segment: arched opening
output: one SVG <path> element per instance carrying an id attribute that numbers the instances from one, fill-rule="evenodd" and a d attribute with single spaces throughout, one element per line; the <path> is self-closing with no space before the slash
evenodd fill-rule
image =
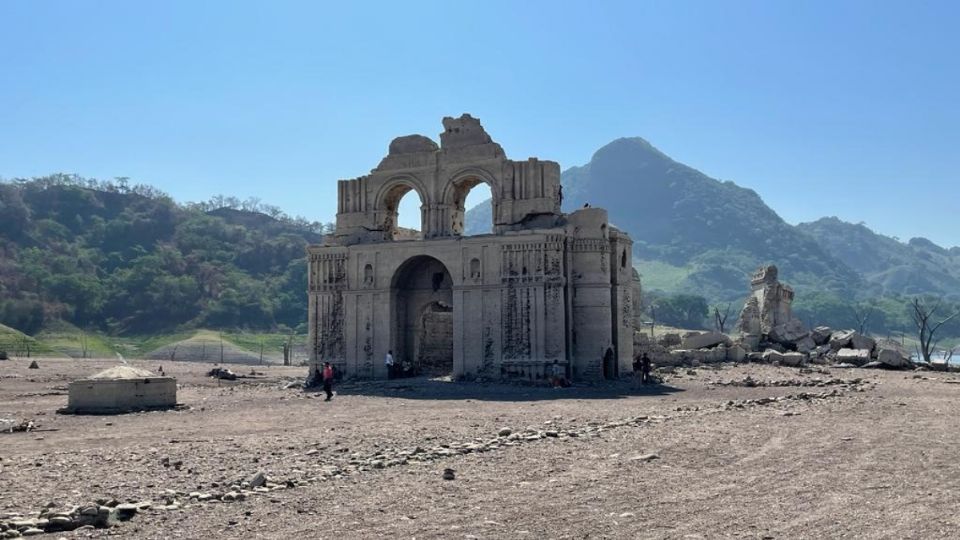
<path id="1" fill-rule="evenodd" d="M 409 240 L 420 240 L 424 237 L 422 233 L 423 213 L 423 201 L 418 191 L 411 186 L 403 183 L 399 183 L 390 188 L 387 192 L 382 203 L 384 218 L 383 229 L 385 233 L 386 240 L 400 241 Z"/>
<path id="2" fill-rule="evenodd" d="M 423 255 L 411 258 L 400 266 L 394 276 L 391 289 L 394 301 L 396 327 L 393 336 L 392 351 L 403 375 L 425 374 L 431 376 L 451 375 L 453 371 L 453 321 L 452 278 L 444 264 L 435 258 Z"/>
<path id="3" fill-rule="evenodd" d="M 451 229 L 455 235 L 461 235 L 468 236 L 492 233 L 494 220 L 494 202 L 490 186 L 480 177 L 470 176 L 456 180 L 453 185 L 453 199 L 454 209 L 452 213 Z"/>

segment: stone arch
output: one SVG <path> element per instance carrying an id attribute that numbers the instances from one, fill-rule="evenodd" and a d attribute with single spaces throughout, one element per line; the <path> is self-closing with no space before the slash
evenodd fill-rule
<path id="1" fill-rule="evenodd" d="M 441 197 L 444 204 L 450 209 L 447 227 L 451 234 L 458 236 L 463 234 L 464 227 L 465 201 L 468 194 L 475 187 L 483 183 L 488 185 L 491 193 L 492 219 L 491 230 L 495 229 L 501 198 L 501 190 L 496 177 L 481 168 L 469 167 L 458 171 L 449 177 L 444 185 Z"/>
<path id="2" fill-rule="evenodd" d="M 427 374 L 452 373 L 454 368 L 454 353 L 453 322 L 456 315 L 453 302 L 454 274 L 440 259 L 427 255 L 416 255 L 397 265 L 391 280 L 391 307 L 393 314 L 394 326 L 392 330 L 390 347 L 396 354 L 394 358 L 414 371 Z"/>
<path id="3" fill-rule="evenodd" d="M 383 231 L 385 240 L 394 240 L 398 230 L 397 219 L 400 200 L 411 191 L 415 191 L 421 202 L 420 230 L 422 235 L 426 235 L 427 221 L 424 214 L 430 203 L 429 191 L 419 179 L 411 175 L 399 175 L 387 179 L 378 190 L 374 202 L 375 214 L 378 228 Z"/>

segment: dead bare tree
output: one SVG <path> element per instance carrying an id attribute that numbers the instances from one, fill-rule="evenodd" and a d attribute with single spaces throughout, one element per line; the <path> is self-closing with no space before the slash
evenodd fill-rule
<path id="1" fill-rule="evenodd" d="M 731 308 L 731 304 L 727 303 L 725 307 L 723 312 L 720 311 L 719 306 L 714 306 L 714 318 L 715 326 L 718 332 L 722 334 L 725 333 L 725 325 L 730 313 Z"/>
<path id="2" fill-rule="evenodd" d="M 858 334 L 865 335 L 868 328 L 868 324 L 871 317 L 875 311 L 874 307 L 868 303 L 856 303 L 850 307 L 857 325 Z"/>
<path id="3" fill-rule="evenodd" d="M 916 347 L 917 353 L 925 363 L 931 363 L 931 358 L 937 347 L 938 342 L 935 338 L 936 332 L 945 324 L 960 315 L 960 309 L 938 321 L 936 320 L 938 311 L 942 307 L 943 299 L 939 297 L 934 304 L 930 305 L 920 297 L 916 297 L 911 301 L 912 315 L 916 327 L 919 342 Z"/>
<path id="4" fill-rule="evenodd" d="M 175 344 L 172 349 L 169 357 L 170 361 L 175 361 L 177 350 L 179 345 Z"/>

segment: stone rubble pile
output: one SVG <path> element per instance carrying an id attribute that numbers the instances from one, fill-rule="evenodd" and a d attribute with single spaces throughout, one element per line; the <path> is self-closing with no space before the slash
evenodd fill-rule
<path id="1" fill-rule="evenodd" d="M 863 383 L 863 379 L 859 378 L 847 379 L 836 378 L 828 379 L 815 378 L 811 379 L 791 379 L 767 381 L 754 379 L 748 375 L 742 379 L 726 381 L 717 381 L 706 383 L 711 385 L 718 386 L 749 387 L 800 387 L 857 386 Z"/>
<path id="2" fill-rule="evenodd" d="M 638 353 L 647 353 L 657 366 L 692 366 L 725 362 L 754 362 L 800 367 L 811 363 L 887 369 L 903 369 L 915 367 L 910 354 L 898 343 L 888 340 L 878 341 L 852 330 L 836 330 L 822 325 L 807 331 L 804 324 L 792 315 L 793 288 L 779 281 L 777 266 L 760 267 L 751 280 L 751 292 L 739 316 L 736 326 L 738 336 L 735 340 L 719 332 L 692 332 L 684 335 L 666 334 L 655 340 L 639 332 L 634 345 Z"/>

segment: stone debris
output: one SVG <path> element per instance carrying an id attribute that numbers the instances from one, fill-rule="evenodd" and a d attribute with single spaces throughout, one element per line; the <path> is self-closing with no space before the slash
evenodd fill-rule
<path id="1" fill-rule="evenodd" d="M 30 432 L 37 429 L 37 424 L 31 420 L 24 420 L 18 423 L 14 420 L 0 419 L 0 433 L 7 433 Z"/>
<path id="2" fill-rule="evenodd" d="M 445 468 L 443 472 L 442 477 L 444 480 L 451 481 L 455 479 L 455 473 L 454 469 L 449 468 Z"/>
<path id="3" fill-rule="evenodd" d="M 914 365 L 910 355 L 898 343 L 887 340 L 878 343 L 875 339 L 852 330 L 835 330 L 826 326 L 818 326 L 808 332 L 801 321 L 793 316 L 791 307 L 794 297 L 793 289 L 779 281 L 777 267 L 771 265 L 759 268 L 751 280 L 751 293 L 744 305 L 736 326 L 739 334 L 734 346 L 744 348 L 746 360 L 793 366 L 802 366 L 810 363 L 835 364 L 848 364 L 859 367 L 867 366 L 888 369 L 904 369 Z"/>
<path id="4" fill-rule="evenodd" d="M 36 360 L 34 360 L 29 364 L 28 369 L 39 369 L 39 366 Z"/>
<path id="5" fill-rule="evenodd" d="M 696 349 L 711 348 L 721 344 L 728 346 L 732 345 L 732 340 L 726 335 L 716 332 L 708 332 L 706 333 L 692 333 L 685 336 L 680 345 L 680 349 Z"/>
<path id="6" fill-rule="evenodd" d="M 220 367 L 215 367 L 208 372 L 207 376 L 218 379 L 225 380 L 236 380 L 238 377 L 234 372 L 229 369 Z"/>
<path id="7" fill-rule="evenodd" d="M 823 379 L 818 378 L 806 379 L 794 379 L 772 380 L 767 381 L 754 379 L 748 375 L 742 379 L 711 382 L 707 384 L 718 386 L 751 387 L 816 387 L 839 386 L 856 387 L 865 384 L 862 378 L 843 379 L 839 378 Z"/>

